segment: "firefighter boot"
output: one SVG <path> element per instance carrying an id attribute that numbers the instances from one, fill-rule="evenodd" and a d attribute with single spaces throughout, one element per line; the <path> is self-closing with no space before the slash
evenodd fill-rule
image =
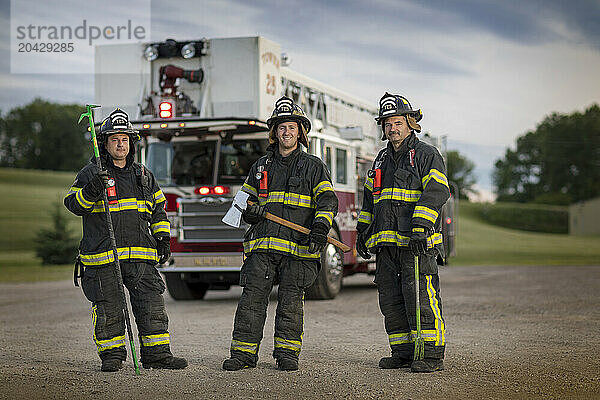
<path id="1" fill-rule="evenodd" d="M 101 371 L 106 372 L 117 372 L 118 370 L 122 368 L 122 360 L 118 359 L 103 359 L 102 362 Z"/>
<path id="2" fill-rule="evenodd" d="M 437 371 L 440 371 L 444 369 L 443 364 L 443 360 L 439 359 L 425 358 L 425 359 L 412 362 L 411 367 L 411 372 L 424 373 L 429 373 Z"/>
<path id="3" fill-rule="evenodd" d="M 236 357 L 231 357 L 231 358 L 224 360 L 222 367 L 224 370 L 231 371 L 235 371 L 247 368 L 253 368 L 257 365 L 248 363 L 240 358 Z"/>
<path id="4" fill-rule="evenodd" d="M 384 357 L 380 359 L 379 364 L 379 368 L 384 369 L 392 369 L 407 368 L 411 366 L 412 360 L 391 355 L 391 357 Z"/>
<path id="5" fill-rule="evenodd" d="M 298 360 L 292 358 L 282 357 L 281 357 L 276 360 L 277 367 L 279 370 L 286 371 L 294 371 L 298 370 Z"/>
<path id="6" fill-rule="evenodd" d="M 143 368 L 146 369 L 183 369 L 187 367 L 188 363 L 186 359 L 179 357 L 170 356 L 156 361 L 148 362 L 142 362 Z"/>

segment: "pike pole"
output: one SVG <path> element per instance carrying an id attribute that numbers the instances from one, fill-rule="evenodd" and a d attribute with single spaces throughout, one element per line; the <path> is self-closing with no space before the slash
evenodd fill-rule
<path id="1" fill-rule="evenodd" d="M 122 307 L 132 354 L 135 371 L 135 375 L 140 375 L 140 372 L 135 349 L 130 318 L 122 277 L 116 242 L 108 200 L 107 191 L 103 189 L 103 199 L 106 218 L 112 249 L 115 267 L 115 274 L 117 278 L 117 283 L 122 300 Z M 95 158 L 98 169 L 102 171 L 102 167 L 95 131 L 95 127 L 93 117 L 93 109 L 101 106 L 86 104 L 87 111 L 81 114 L 78 123 L 80 123 L 83 118 L 88 117 Z"/>
<path id="2" fill-rule="evenodd" d="M 418 255 L 414 255 L 415 285 L 415 290 L 416 312 L 416 329 L 417 331 L 415 340 L 414 355 L 413 360 L 422 360 L 424 357 L 424 339 L 422 336 L 420 312 L 420 290 L 419 286 L 420 280 L 419 263 L 419 259 Z"/>

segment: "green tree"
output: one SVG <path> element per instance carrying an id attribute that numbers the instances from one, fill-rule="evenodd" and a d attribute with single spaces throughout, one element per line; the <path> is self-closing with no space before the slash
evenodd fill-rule
<path id="1" fill-rule="evenodd" d="M 4 115 L 0 123 L 0 166 L 7 167 L 74 171 L 82 167 L 90 156 L 89 151 L 90 147 L 85 134 L 85 126 L 76 124 L 84 106 L 75 104 L 57 104 L 37 98 L 25 106 L 14 108 Z"/>
<path id="2" fill-rule="evenodd" d="M 504 158 L 495 162 L 494 179 L 499 201 L 540 202 L 552 204 L 566 204 L 600 196 L 600 132 L 600 107 L 596 104 L 588 108 L 584 113 L 576 112 L 569 115 L 554 113 L 544 119 L 536 129 L 518 138 L 515 150 L 507 149 Z"/>
<path id="3" fill-rule="evenodd" d="M 447 164 L 448 180 L 454 182 L 458 187 L 460 199 L 468 199 L 469 195 L 474 195 L 478 192 L 472 187 L 476 184 L 476 179 L 473 173 L 474 163 L 462 155 L 457 151 L 447 151 Z"/>
<path id="4" fill-rule="evenodd" d="M 37 232 L 35 248 L 37 257 L 41 258 L 44 265 L 51 264 L 64 264 L 71 263 L 75 260 L 78 250 L 77 240 L 67 226 L 67 219 L 64 213 L 62 201 L 58 200 L 54 205 L 51 213 L 53 224 L 51 229 L 43 228 Z"/>

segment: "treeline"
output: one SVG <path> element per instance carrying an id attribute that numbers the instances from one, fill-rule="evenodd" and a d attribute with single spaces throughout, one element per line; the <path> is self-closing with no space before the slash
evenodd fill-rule
<path id="1" fill-rule="evenodd" d="M 30 103 L 24 106 L 11 109 L 5 114 L 0 115 L 0 167 L 6 167 L 68 171 L 77 171 L 86 163 L 91 155 L 91 147 L 85 124 L 77 125 L 80 114 L 85 110 L 85 106 L 78 104 L 57 104 L 37 98 Z"/>
<path id="2" fill-rule="evenodd" d="M 496 162 L 493 178 L 497 191 L 497 201 L 508 201 L 563 205 L 594 198 L 600 196 L 600 107 L 596 103 L 582 113 L 576 112 L 569 115 L 554 113 L 544 119 L 538 126 L 535 131 L 531 131 L 518 138 L 515 150 L 507 149 L 504 157 Z"/>

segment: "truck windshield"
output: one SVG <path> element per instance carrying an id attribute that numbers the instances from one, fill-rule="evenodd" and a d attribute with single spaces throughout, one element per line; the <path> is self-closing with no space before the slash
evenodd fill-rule
<path id="1" fill-rule="evenodd" d="M 245 139 L 222 142 L 219 149 L 220 154 L 216 155 L 217 141 L 158 142 L 150 143 L 148 147 L 146 161 L 147 166 L 153 173 L 161 185 L 189 186 L 234 183 L 242 183 L 248 174 L 251 166 L 265 151 L 267 144 L 267 140 L 252 140 Z M 218 157 L 219 165 L 217 182 L 213 182 L 215 162 Z"/>

